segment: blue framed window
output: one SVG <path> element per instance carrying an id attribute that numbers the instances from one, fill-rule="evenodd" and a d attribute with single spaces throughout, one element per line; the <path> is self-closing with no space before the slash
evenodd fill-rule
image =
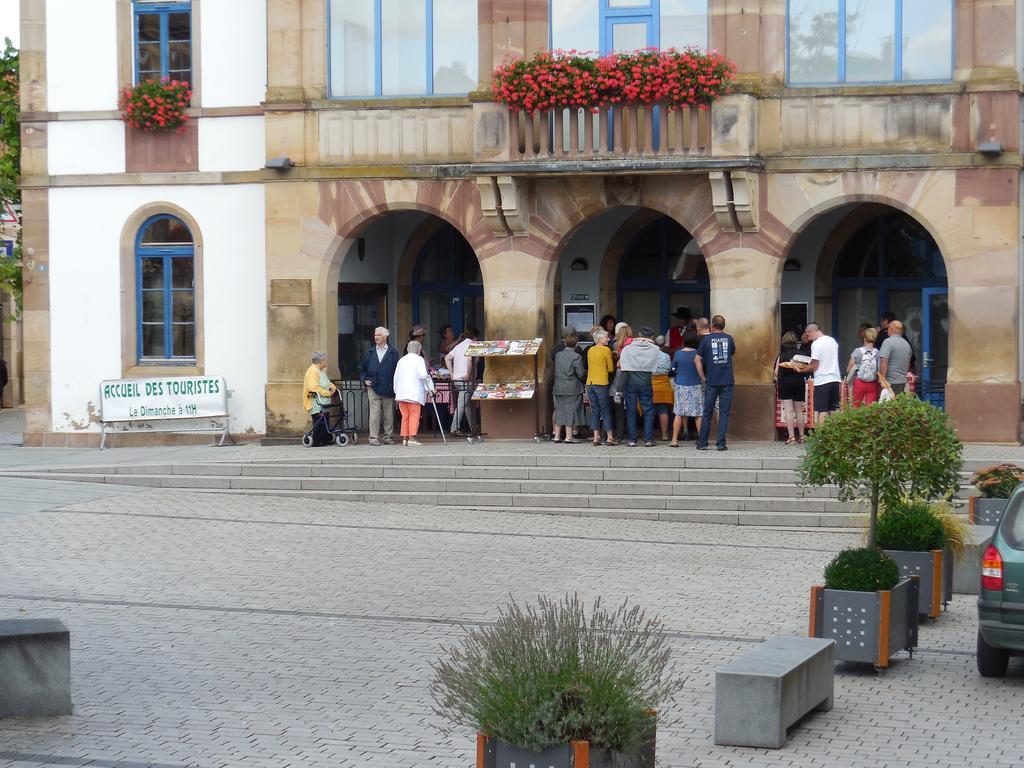
<path id="1" fill-rule="evenodd" d="M 574 50 L 582 52 L 595 52 L 601 55 L 619 51 L 630 51 L 644 48 L 679 49 L 694 46 L 705 48 L 708 43 L 708 0 L 549 0 L 549 42 L 552 50 Z"/>
<path id="2" fill-rule="evenodd" d="M 952 80 L 953 54 L 953 0 L 789 0 L 787 18 L 787 80 L 792 85 L 833 85 L 837 83 L 927 82 Z"/>
<path id="3" fill-rule="evenodd" d="M 476 0 L 329 0 L 329 92 L 332 98 L 370 98 L 375 97 L 467 94 L 478 87 L 478 30 Z"/>
<path id="4" fill-rule="evenodd" d="M 431 335 L 437 334 L 444 325 L 452 325 L 458 335 L 468 325 L 483 331 L 483 283 L 479 260 L 469 243 L 454 227 L 446 223 L 429 239 L 418 256 L 413 272 L 413 322 L 427 327 Z M 427 350 L 428 357 L 433 356 L 436 350 Z"/>
<path id="5" fill-rule="evenodd" d="M 193 237 L 185 223 L 171 215 L 161 214 L 150 218 L 142 225 L 136 239 L 137 354 L 140 361 L 195 360 L 195 255 Z"/>
<path id="6" fill-rule="evenodd" d="M 189 0 L 173 2 L 158 0 L 134 0 L 135 78 L 137 83 L 147 79 L 192 82 L 192 49 L 191 4 Z"/>
<path id="7" fill-rule="evenodd" d="M 938 246 L 925 227 L 906 213 L 891 211 L 880 215 L 859 227 L 844 244 L 837 258 L 833 276 L 833 328 L 843 354 L 847 354 L 861 344 L 857 334 L 858 325 L 863 322 L 875 323 L 883 312 L 890 311 L 904 323 L 904 336 L 915 352 L 917 370 L 928 386 L 927 397 L 933 404 L 940 405 L 948 361 L 949 315 L 945 297 L 948 290 L 948 281 L 944 259 Z"/>
<path id="8" fill-rule="evenodd" d="M 695 317 L 708 315 L 710 287 L 709 275 L 705 259 L 696 241 L 684 228 L 671 218 L 663 216 L 645 227 L 632 240 L 622 256 L 618 278 L 618 316 L 630 324 L 635 332 L 646 324 L 660 332 L 670 327 L 670 317 L 675 308 L 686 306 Z"/>

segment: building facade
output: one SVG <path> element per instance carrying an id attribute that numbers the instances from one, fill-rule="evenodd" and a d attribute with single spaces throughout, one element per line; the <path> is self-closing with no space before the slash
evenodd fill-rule
<path id="1" fill-rule="evenodd" d="M 375 324 L 385 324 L 399 343 L 414 322 L 427 326 L 435 349 L 443 325 L 482 327 L 486 338 L 555 338 L 568 312 L 666 327 L 675 307 L 724 315 L 739 347 L 732 433 L 737 438 L 769 438 L 774 420 L 771 368 L 783 330 L 814 319 L 838 337 L 844 356 L 854 347 L 857 325 L 890 310 L 904 321 L 918 357 L 922 395 L 948 410 L 964 440 L 1017 442 L 1021 416 L 1021 155 L 1022 9 L 1016 0 L 341 0 L 193 0 L 189 2 L 22 0 L 23 237 L 36 265 L 26 286 L 24 377 L 29 441 L 66 444 L 96 440 L 98 383 L 103 379 L 202 373 L 227 377 L 234 433 L 295 434 L 305 428 L 299 386 L 312 349 L 328 350 L 335 378 L 347 379 Z M 737 65 L 737 88 L 706 111 L 621 107 L 596 113 L 511 114 L 488 96 L 490 73 L 501 61 L 551 48 L 605 52 L 689 45 L 718 49 Z M 115 107 L 119 88 L 154 73 L 193 82 L 192 120 L 184 135 L 153 136 L 125 128 Z M 529 403 L 484 403 L 485 429 L 494 436 L 533 434 Z M 533 376 L 528 361 L 490 363 L 484 377 L 496 381 Z M 87 58 L 77 42 L 92 40 Z"/>

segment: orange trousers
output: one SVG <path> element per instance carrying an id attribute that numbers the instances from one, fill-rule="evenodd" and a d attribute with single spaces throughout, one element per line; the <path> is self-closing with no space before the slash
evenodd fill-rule
<path id="1" fill-rule="evenodd" d="M 415 437 L 418 431 L 422 407 L 420 403 L 412 402 L 399 401 L 398 405 L 401 417 L 400 437 Z"/>

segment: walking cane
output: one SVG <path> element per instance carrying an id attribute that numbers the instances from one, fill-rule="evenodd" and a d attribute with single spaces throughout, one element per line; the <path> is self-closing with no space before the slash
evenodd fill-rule
<path id="1" fill-rule="evenodd" d="M 440 418 L 438 408 L 437 409 L 436 396 L 437 394 L 436 389 L 431 392 L 431 399 L 438 426 L 444 445 L 447 446 L 447 441 L 444 430 L 443 423 Z"/>

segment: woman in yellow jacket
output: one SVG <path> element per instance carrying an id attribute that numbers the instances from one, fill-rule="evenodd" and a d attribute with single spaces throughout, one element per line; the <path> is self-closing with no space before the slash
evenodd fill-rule
<path id="1" fill-rule="evenodd" d="M 327 365 L 326 353 L 319 351 L 312 354 L 312 363 L 307 370 L 304 376 L 303 393 L 303 406 L 305 411 L 310 414 L 311 418 L 322 411 L 322 407 L 315 395 L 330 398 L 336 390 L 336 386 L 330 381 L 326 371 Z"/>

